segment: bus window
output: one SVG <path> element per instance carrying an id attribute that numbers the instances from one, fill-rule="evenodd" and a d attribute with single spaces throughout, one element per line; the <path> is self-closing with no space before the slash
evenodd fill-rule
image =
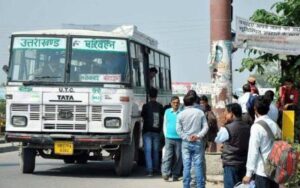
<path id="1" fill-rule="evenodd" d="M 136 44 L 136 55 L 139 61 L 139 66 L 140 70 L 139 68 L 140 75 L 139 73 L 140 84 L 142 84 L 139 86 L 143 87 L 145 86 L 144 77 L 144 63 L 142 49 L 140 45 Z"/>
<path id="2" fill-rule="evenodd" d="M 155 65 L 154 57 L 154 53 L 153 50 L 150 50 L 149 59 L 149 67 L 154 67 Z"/>
<path id="3" fill-rule="evenodd" d="M 130 52 L 131 58 L 136 58 L 135 48 L 135 44 L 131 42 L 130 45 Z"/>
<path id="4" fill-rule="evenodd" d="M 159 85 L 160 81 L 160 68 L 159 69 L 160 64 L 159 53 L 157 52 L 155 52 L 155 66 L 156 68 L 159 72 L 156 76 L 155 79 L 156 88 L 160 88 L 160 83 Z"/>

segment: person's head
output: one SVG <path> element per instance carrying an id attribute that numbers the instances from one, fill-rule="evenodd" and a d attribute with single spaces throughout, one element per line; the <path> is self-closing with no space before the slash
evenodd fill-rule
<path id="1" fill-rule="evenodd" d="M 183 101 L 184 101 L 184 105 L 187 106 L 193 106 L 194 104 L 194 97 L 191 95 L 185 95 Z"/>
<path id="2" fill-rule="evenodd" d="M 226 104 L 225 111 L 225 117 L 226 123 L 230 123 L 231 122 L 235 119 L 243 117 L 242 116 L 242 110 L 241 106 L 237 103 L 232 103 L 227 105 Z"/>
<path id="3" fill-rule="evenodd" d="M 252 76 L 251 76 L 247 79 L 248 83 L 248 84 L 253 85 L 257 84 L 256 83 L 256 78 Z"/>
<path id="4" fill-rule="evenodd" d="M 194 103 L 198 103 L 199 105 L 199 98 L 195 90 L 189 90 L 187 94 L 185 95 L 189 95 L 193 97 Z"/>
<path id="5" fill-rule="evenodd" d="M 264 97 L 269 103 L 270 105 L 274 99 L 274 92 L 271 90 L 269 90 L 265 92 Z"/>
<path id="6" fill-rule="evenodd" d="M 176 111 L 177 111 L 179 107 L 180 103 L 180 100 L 178 96 L 172 96 L 171 101 L 171 106 L 175 112 Z"/>
<path id="7" fill-rule="evenodd" d="M 256 98 L 254 104 L 254 110 L 256 115 L 258 116 L 262 116 L 267 114 L 269 110 L 269 103 L 267 99 L 266 100 L 264 96 L 259 96 L 257 97 Z"/>
<path id="8" fill-rule="evenodd" d="M 207 96 L 203 95 L 199 98 L 200 102 L 200 105 L 207 106 L 208 104 L 208 100 Z"/>
<path id="9" fill-rule="evenodd" d="M 292 79 L 290 78 L 289 78 L 285 80 L 284 83 L 285 87 L 289 89 L 291 89 L 293 87 L 293 83 L 294 83 Z"/>
<path id="10" fill-rule="evenodd" d="M 250 84 L 244 84 L 243 87 L 243 93 L 251 92 L 251 89 Z"/>
<path id="11" fill-rule="evenodd" d="M 158 92 L 159 91 L 155 88 L 151 88 L 149 92 L 149 96 L 151 100 L 156 100 Z"/>
<path id="12" fill-rule="evenodd" d="M 149 76 L 150 80 L 153 79 L 158 72 L 158 71 L 155 67 L 151 67 L 149 70 Z"/>

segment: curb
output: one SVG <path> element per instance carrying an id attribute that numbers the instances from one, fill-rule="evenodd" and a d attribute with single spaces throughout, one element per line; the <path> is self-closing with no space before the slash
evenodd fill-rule
<path id="1" fill-rule="evenodd" d="M 4 147 L 0 148 L 0 153 L 11 152 L 12 151 L 16 151 L 20 148 L 17 146 L 7 146 L 9 147 Z"/>
<path id="2" fill-rule="evenodd" d="M 209 182 L 216 184 L 225 182 L 223 180 L 223 175 L 207 175 L 206 177 L 206 181 Z"/>

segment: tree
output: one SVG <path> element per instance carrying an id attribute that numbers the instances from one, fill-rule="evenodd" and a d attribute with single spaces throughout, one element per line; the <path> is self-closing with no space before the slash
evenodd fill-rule
<path id="1" fill-rule="evenodd" d="M 280 63 L 282 71 L 282 75 L 278 77 L 278 76 L 271 75 L 267 77 L 268 82 L 274 85 L 278 88 L 281 82 L 287 77 L 292 77 L 298 84 L 300 80 L 300 56 L 272 54 L 256 51 L 258 50 L 248 50 L 248 57 L 243 59 L 241 68 L 239 70 L 241 72 L 247 68 L 250 72 L 256 69 L 259 74 L 264 74 L 266 67 L 268 67 L 272 64 Z M 276 25 L 287 26 L 300 27 L 300 0 L 285 0 L 282 2 L 278 2 L 274 4 L 271 8 L 271 10 L 275 10 L 275 12 L 267 11 L 263 9 L 256 10 L 250 18 L 251 21 L 262 23 Z"/>

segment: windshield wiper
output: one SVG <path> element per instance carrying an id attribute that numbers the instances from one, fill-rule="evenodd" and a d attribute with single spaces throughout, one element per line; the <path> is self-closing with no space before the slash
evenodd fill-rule
<path id="1" fill-rule="evenodd" d="M 54 78 L 62 78 L 59 76 L 37 76 L 33 78 L 40 80 L 41 79 Z"/>

